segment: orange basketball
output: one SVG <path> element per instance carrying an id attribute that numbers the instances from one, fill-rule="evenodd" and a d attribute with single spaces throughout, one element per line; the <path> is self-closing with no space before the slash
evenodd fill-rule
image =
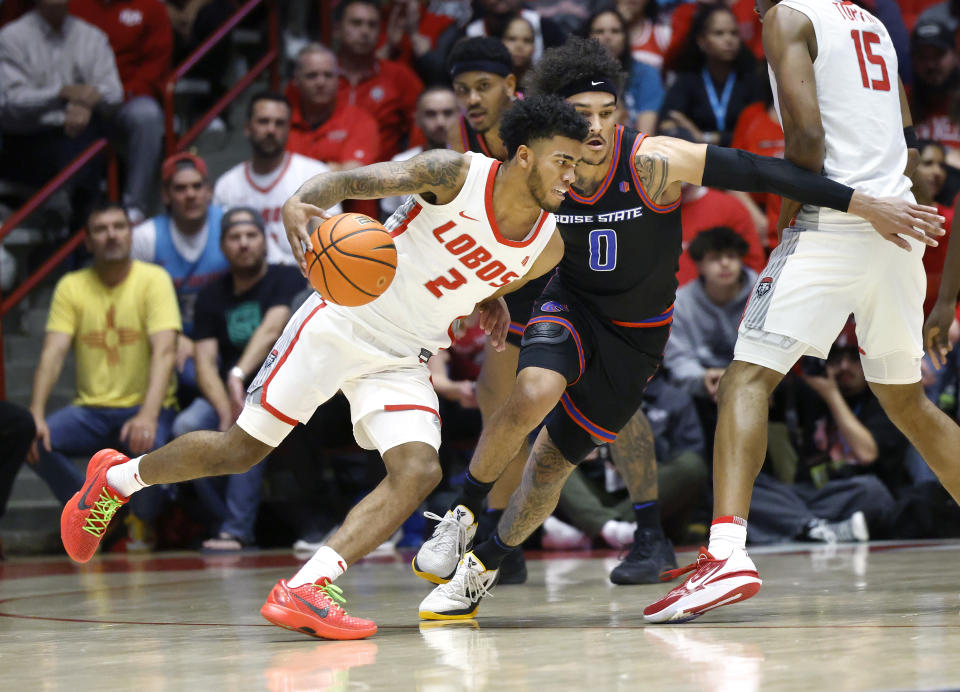
<path id="1" fill-rule="evenodd" d="M 308 280 L 325 300 L 345 306 L 359 306 L 369 303 L 381 295 L 390 286 L 396 271 L 397 257 L 396 248 L 388 231 L 377 221 L 360 213 L 343 213 L 325 220 L 311 234 L 312 248 L 306 251 Z"/>

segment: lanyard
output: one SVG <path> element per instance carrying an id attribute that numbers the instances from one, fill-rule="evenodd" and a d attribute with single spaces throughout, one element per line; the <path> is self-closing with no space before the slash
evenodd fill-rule
<path id="1" fill-rule="evenodd" d="M 708 70 L 705 66 L 702 71 L 702 77 L 708 98 L 716 119 L 718 131 L 722 132 L 726 130 L 725 125 L 726 116 L 734 84 L 736 80 L 735 72 L 731 71 L 726 80 L 722 94 L 719 98 Z"/>

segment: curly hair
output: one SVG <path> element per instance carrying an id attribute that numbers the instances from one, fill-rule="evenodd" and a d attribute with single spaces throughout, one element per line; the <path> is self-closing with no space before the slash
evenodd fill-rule
<path id="1" fill-rule="evenodd" d="M 546 50 L 540 61 L 533 66 L 526 79 L 526 93 L 537 94 L 557 94 L 568 85 L 586 79 L 603 79 L 611 82 L 617 86 L 618 91 L 622 90 L 626 77 L 619 60 L 613 56 L 596 40 L 571 36 L 563 45 Z"/>
<path id="2" fill-rule="evenodd" d="M 520 145 L 528 145 L 536 140 L 561 136 L 580 141 L 586 140 L 589 128 L 587 121 L 573 106 L 557 96 L 549 95 L 539 95 L 516 101 L 502 116 L 499 133 L 507 151 L 508 159 L 512 159 Z"/>
<path id="3" fill-rule="evenodd" d="M 447 74 L 449 74 L 452 67 L 457 63 L 478 61 L 488 61 L 501 64 L 507 69 L 508 74 L 513 72 L 513 59 L 508 49 L 499 39 L 485 36 L 479 37 L 465 38 L 456 43 L 451 50 L 447 59 L 446 66 Z"/>

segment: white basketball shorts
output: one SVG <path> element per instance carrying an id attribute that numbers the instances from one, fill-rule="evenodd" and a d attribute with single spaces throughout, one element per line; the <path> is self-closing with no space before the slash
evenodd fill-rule
<path id="1" fill-rule="evenodd" d="M 412 348 L 382 342 L 383 338 L 351 318 L 348 309 L 327 304 L 314 292 L 291 318 L 249 389 L 245 405 L 237 423 L 242 429 L 265 444 L 276 447 L 297 423 L 308 421 L 317 407 L 341 389 L 349 402 L 355 440 L 363 449 L 376 449 L 381 453 L 406 442 L 423 442 L 438 449 L 440 445 L 440 422 L 437 396 L 431 384 L 427 366 L 416 356 L 401 355 L 398 351 L 412 352 Z"/>
<path id="2" fill-rule="evenodd" d="M 910 239 L 910 253 L 885 240 L 866 223 L 845 230 L 785 229 L 781 244 L 773 251 L 752 292 L 740 324 L 734 359 L 754 363 L 785 374 L 802 354 L 825 358 L 851 312 L 856 320 L 856 331 L 866 380 L 883 384 L 907 384 L 920 380 L 920 362 L 923 354 L 922 329 L 926 278 L 922 262 L 924 244 Z"/>

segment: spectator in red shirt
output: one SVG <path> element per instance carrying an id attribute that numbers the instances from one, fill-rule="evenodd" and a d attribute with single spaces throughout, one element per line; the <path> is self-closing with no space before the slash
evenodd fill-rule
<path id="1" fill-rule="evenodd" d="M 377 161 L 379 153 L 379 137 L 377 123 L 370 114 L 337 98 L 337 61 L 332 51 L 321 44 L 313 43 L 304 47 L 297 56 L 293 82 L 289 86 L 286 94 L 292 107 L 291 130 L 287 145 L 288 150 L 322 161 L 333 170 L 350 169 Z"/>
<path id="2" fill-rule="evenodd" d="M 757 236 L 751 215 L 744 205 L 729 193 L 714 189 L 684 184 L 681 199 L 682 239 L 683 251 L 679 261 L 678 281 L 681 286 L 698 277 L 697 267 L 686 251 L 688 246 L 700 232 L 718 226 L 724 226 L 732 229 L 747 242 L 748 248 L 742 264 L 759 273 L 766 265 L 766 256 Z"/>
<path id="3" fill-rule="evenodd" d="M 405 148 L 413 125 L 417 98 L 424 85 L 411 68 L 401 63 L 376 58 L 376 50 L 381 21 L 379 7 L 375 0 L 342 0 L 336 10 L 336 35 L 338 39 L 338 59 L 340 71 L 338 100 L 363 109 L 374 117 L 379 126 L 380 138 L 379 160 L 388 160 Z"/>
<path id="4" fill-rule="evenodd" d="M 937 141 L 925 140 L 919 142 L 920 160 L 914 175 L 913 193 L 918 203 L 936 207 L 939 214 L 943 215 L 946 220 L 943 225 L 949 235 L 939 239 L 938 247 L 929 247 L 924 250 L 923 262 L 927 278 L 927 290 L 924 305 L 924 313 L 925 319 L 929 315 L 936 301 L 943 272 L 954 210 L 951 206 L 945 206 L 935 201 L 946 181 L 945 147 Z"/>
<path id="5" fill-rule="evenodd" d="M 617 0 L 616 9 L 627 21 L 631 54 L 634 60 L 647 64 L 662 72 L 665 53 L 671 42 L 672 28 L 669 23 L 661 21 L 658 0 Z"/>
<path id="6" fill-rule="evenodd" d="M 117 115 L 117 121 L 127 134 L 126 166 L 127 172 L 123 201 L 134 224 L 143 219 L 148 205 L 163 149 L 164 117 L 159 103 L 165 79 L 170 71 L 172 50 L 172 30 L 166 8 L 160 0 L 70 0 L 71 13 L 98 27 L 107 34 L 116 62 L 124 93 L 124 103 Z"/>

